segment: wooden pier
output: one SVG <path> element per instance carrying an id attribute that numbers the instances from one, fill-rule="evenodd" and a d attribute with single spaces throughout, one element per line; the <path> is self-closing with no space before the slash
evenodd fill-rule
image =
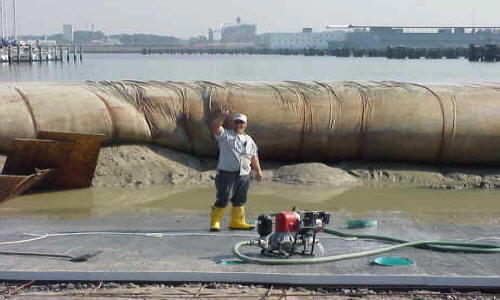
<path id="1" fill-rule="evenodd" d="M 396 47 L 390 47 L 379 49 L 342 48 L 322 49 L 271 49 L 251 47 L 247 48 L 187 48 L 183 47 L 169 48 L 143 48 L 141 53 L 145 55 L 159 54 L 176 55 L 200 55 L 204 54 L 213 55 L 292 55 L 315 56 L 354 57 L 385 57 L 389 59 L 458 59 L 462 58 L 470 61 L 491 62 L 500 61 L 500 47 L 495 44 L 488 44 L 484 45 L 470 45 L 470 47 L 447 47 L 425 48 L 416 48 L 400 46 Z"/>
<path id="2" fill-rule="evenodd" d="M 35 45 L 7 45 L 9 46 L 0 47 L 0 63 L 10 63 L 33 62 L 58 61 L 83 60 L 83 47 L 74 45 L 45 46 Z"/>

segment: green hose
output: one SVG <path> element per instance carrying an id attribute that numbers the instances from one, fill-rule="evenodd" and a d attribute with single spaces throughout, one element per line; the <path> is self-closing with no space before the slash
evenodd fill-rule
<path id="1" fill-rule="evenodd" d="M 390 237 L 385 236 L 361 234 L 355 234 L 345 233 L 337 230 L 325 228 L 323 232 L 343 237 L 353 237 L 365 239 L 371 239 L 389 242 L 394 242 L 400 244 L 365 251 L 321 257 L 301 258 L 268 258 L 248 256 L 240 252 L 241 247 L 258 246 L 250 241 L 242 241 L 234 245 L 233 250 L 234 254 L 241 260 L 251 263 L 273 265 L 298 264 L 307 264 L 329 262 L 355 258 L 383 253 L 406 247 L 415 247 L 440 251 L 453 252 L 482 253 L 500 253 L 500 248 L 494 245 L 484 244 L 443 241 L 419 241 L 411 242 Z"/>
<path id="2" fill-rule="evenodd" d="M 500 253 L 500 247 L 493 245 L 488 244 L 468 243 L 462 242 L 440 241 L 431 241 L 434 243 L 426 243 L 415 245 L 411 245 L 418 248 L 435 250 L 436 251 L 450 252 L 475 253 Z M 390 237 L 378 235 L 360 234 L 355 234 L 347 233 L 333 229 L 324 228 L 324 232 L 327 233 L 342 237 L 352 237 L 364 239 L 369 239 L 389 242 L 396 243 L 411 243 L 408 241 Z"/>

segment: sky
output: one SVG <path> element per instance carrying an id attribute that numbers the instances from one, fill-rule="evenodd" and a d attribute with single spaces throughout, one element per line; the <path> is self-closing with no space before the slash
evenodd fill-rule
<path id="1" fill-rule="evenodd" d="M 234 23 L 237 16 L 242 18 L 243 23 L 256 24 L 258 33 L 269 32 L 297 32 L 303 27 L 311 27 L 316 31 L 322 31 L 328 24 L 385 25 L 464 25 L 499 26 L 500 0 L 478 0 L 472 1 L 450 0 L 348 0 L 344 1 L 330 0 L 113 0 L 17 0 L 17 26 L 19 35 L 30 34 L 52 34 L 62 32 L 62 24 L 74 24 L 77 30 L 90 30 L 93 23 L 95 30 L 101 30 L 107 34 L 130 33 L 150 33 L 175 36 L 183 38 L 207 34 L 209 28 L 219 28 L 222 23 Z M 3 0 L 10 3 L 14 0 Z"/>

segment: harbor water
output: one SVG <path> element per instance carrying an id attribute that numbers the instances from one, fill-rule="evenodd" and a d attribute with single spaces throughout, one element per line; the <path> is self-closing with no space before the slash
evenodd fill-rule
<path id="1" fill-rule="evenodd" d="M 400 60 L 381 58 L 353 58 L 262 55 L 156 55 L 126 54 L 86 54 L 83 60 L 57 61 L 12 64 L 4 63 L 0 64 L 0 81 L 74 81 L 97 80 L 159 80 L 187 81 L 194 80 L 223 81 L 299 80 L 304 81 L 322 80 L 331 81 L 354 80 L 368 81 L 373 80 L 408 81 L 420 83 L 464 83 L 500 81 L 500 69 L 496 63 L 476 63 L 461 59 L 434 59 Z"/>

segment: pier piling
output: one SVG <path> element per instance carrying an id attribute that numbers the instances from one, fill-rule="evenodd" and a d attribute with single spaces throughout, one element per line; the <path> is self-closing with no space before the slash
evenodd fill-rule
<path id="1" fill-rule="evenodd" d="M 258 48 L 249 47 L 247 48 L 198 48 L 176 47 L 154 48 L 143 48 L 138 51 L 144 55 L 162 54 L 173 55 L 200 55 L 204 54 L 213 55 L 237 55 L 241 54 L 248 55 L 292 55 L 315 56 L 354 57 L 384 57 L 392 59 L 420 59 L 424 58 L 429 59 L 453 59 L 466 58 L 470 61 L 500 61 L 500 47 L 495 44 L 481 46 L 472 45 L 468 48 L 463 46 L 426 48 L 422 47 L 392 46 L 384 48 L 359 48 L 341 47 L 325 49 L 306 48 L 302 49 L 294 49 L 286 48 L 280 49 Z"/>

